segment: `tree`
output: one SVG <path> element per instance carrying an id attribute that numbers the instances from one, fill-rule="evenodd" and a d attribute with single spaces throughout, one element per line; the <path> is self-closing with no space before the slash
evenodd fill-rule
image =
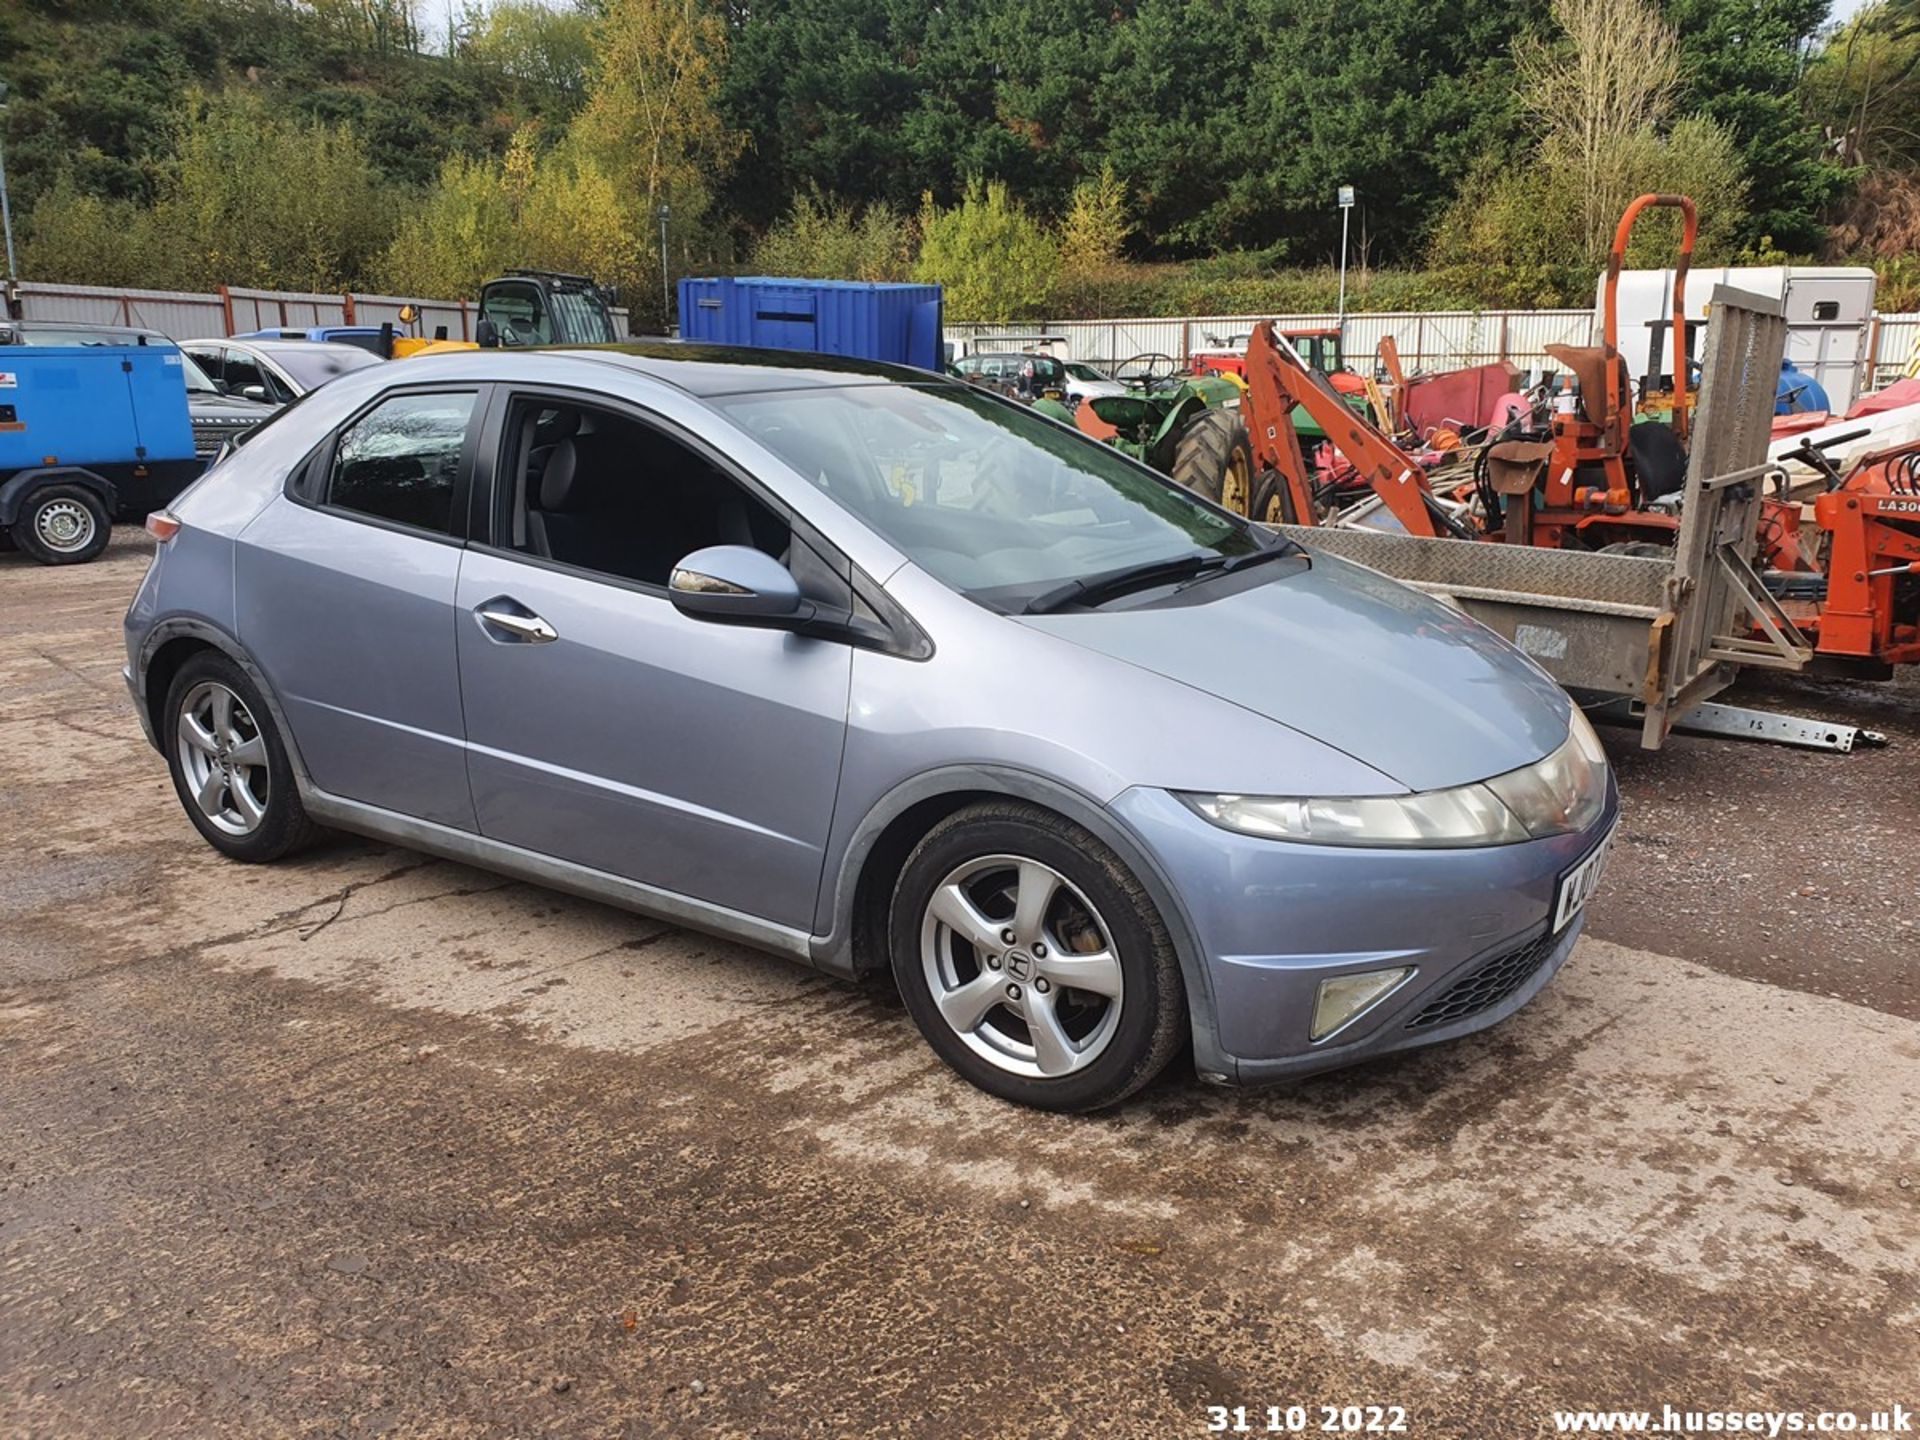
<path id="1" fill-rule="evenodd" d="M 1075 187 L 1060 230 L 1061 263 L 1068 269 L 1094 273 L 1118 262 L 1122 247 L 1133 228 L 1126 215 L 1126 192 L 1109 162 L 1103 164 L 1097 176 Z"/>
<path id="2" fill-rule="evenodd" d="M 24 273 L 35 278 L 73 281 L 79 283 L 133 287 L 151 285 L 156 269 L 155 236 L 150 213 L 127 199 L 102 197 L 79 190 L 71 175 L 63 175 L 38 199 L 24 226 L 20 259 Z"/>
<path id="3" fill-rule="evenodd" d="M 1543 161 L 1562 170 L 1577 190 L 1579 205 L 1577 239 L 1582 256 L 1590 260 L 1605 253 L 1613 228 L 1647 159 L 1645 140 L 1670 114 L 1681 78 L 1678 39 L 1651 6 L 1636 0 L 1557 0 L 1552 10 L 1564 36 L 1556 42 L 1527 37 L 1513 46 L 1519 97 L 1545 133 Z"/>
<path id="4" fill-rule="evenodd" d="M 1519 100 L 1534 121 L 1537 139 L 1531 154 L 1506 149 L 1489 154 L 1466 182 L 1437 229 L 1431 257 L 1441 264 L 1530 266 L 1543 273 L 1563 266 L 1589 274 L 1605 262 L 1619 218 L 1632 198 L 1646 192 L 1680 192 L 1695 199 L 1700 214 L 1699 256 L 1733 258 L 1746 220 L 1746 179 L 1737 143 L 1729 130 L 1705 116 L 1672 119 L 1681 75 L 1677 37 L 1645 0 L 1556 0 L 1554 13 L 1563 33 L 1553 42 L 1525 38 L 1515 44 Z M 1628 258 L 1631 263 L 1664 263 L 1677 246 L 1676 219 L 1661 211 L 1635 226 Z"/>
<path id="5" fill-rule="evenodd" d="M 471 6 L 457 37 L 459 52 L 468 61 L 572 101 L 584 94 L 595 51 L 591 15 L 579 7 L 556 8 L 530 0 L 500 0 L 490 6 Z"/>
<path id="6" fill-rule="evenodd" d="M 452 158 L 444 166 L 438 183 L 403 220 L 377 271 L 382 287 L 392 293 L 450 299 L 474 296 L 485 281 L 512 267 L 534 267 L 588 274 L 605 283 L 636 288 L 644 279 L 639 260 L 643 238 L 630 202 L 597 164 L 567 142 L 542 152 L 537 126 L 519 131 L 503 160 Z"/>
<path id="7" fill-rule="evenodd" d="M 189 99 L 179 121 L 172 160 L 163 169 L 154 221 L 169 238 L 166 284 L 205 289 L 221 283 L 317 291 L 339 291 L 363 273 L 391 234 L 392 205 L 357 133 L 347 126 L 302 125 L 273 115 L 257 95 L 237 91 Z"/>
<path id="8" fill-rule="evenodd" d="M 1826 20 L 1830 0 L 1665 0 L 1664 14 L 1678 34 L 1683 64 L 1679 109 L 1713 120 L 1732 137 L 1749 185 L 1748 213 L 1736 237 L 1749 248 L 1769 236 L 1776 247 L 1801 255 L 1819 250 L 1825 239 L 1824 214 L 1850 179 L 1845 163 L 1836 163 L 1800 93 L 1807 49 Z"/>
<path id="9" fill-rule="evenodd" d="M 583 161 L 591 162 L 636 209 L 642 226 L 650 226 L 662 205 L 670 207 L 672 237 L 683 266 L 695 258 L 711 259 L 720 247 L 706 222 L 714 183 L 738 157 L 745 139 L 725 122 L 716 106 L 717 88 L 727 60 L 727 31 L 723 19 L 697 0 L 610 0 L 594 29 L 595 62 L 585 106 L 571 127 L 569 140 Z M 649 311 L 651 287 L 631 297 L 642 315 Z"/>
<path id="10" fill-rule="evenodd" d="M 1043 311 L 1052 292 L 1058 259 L 1058 245 L 1041 224 L 1009 196 L 1005 182 L 970 179 L 959 205 L 942 209 L 929 193 L 922 202 L 920 255 L 915 268 L 916 279 L 945 286 L 946 312 L 954 320 L 991 322 L 1034 317 Z"/>

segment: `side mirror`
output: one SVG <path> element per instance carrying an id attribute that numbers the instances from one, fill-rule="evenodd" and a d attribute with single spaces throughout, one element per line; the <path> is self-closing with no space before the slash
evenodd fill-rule
<path id="1" fill-rule="evenodd" d="M 756 549 L 736 544 L 703 548 L 681 559 L 671 573 L 668 589 L 674 608 L 691 618 L 789 629 L 812 620 L 815 608 L 805 600 L 793 575 L 778 561 Z"/>
<path id="2" fill-rule="evenodd" d="M 500 347 L 500 338 L 497 325 L 489 318 L 483 316 L 477 322 L 475 329 L 475 338 L 479 347 L 485 349 Z"/>
<path id="3" fill-rule="evenodd" d="M 243 387 L 239 393 L 242 398 L 265 403 L 270 398 L 266 386 L 257 384 Z"/>

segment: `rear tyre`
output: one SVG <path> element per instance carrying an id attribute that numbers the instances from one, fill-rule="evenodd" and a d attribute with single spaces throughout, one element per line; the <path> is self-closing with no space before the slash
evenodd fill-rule
<path id="1" fill-rule="evenodd" d="M 84 485 L 70 484 L 49 484 L 34 490 L 22 503 L 9 533 L 17 547 L 42 564 L 56 565 L 83 563 L 97 557 L 109 544 L 111 519 L 99 495 Z"/>
<path id="2" fill-rule="evenodd" d="M 319 833 L 300 801 L 286 749 L 259 689 L 233 661 L 210 650 L 193 656 L 183 664 L 170 685 L 162 718 L 164 746 L 176 791 L 191 823 L 212 846 L 230 858 L 252 864 L 274 861 L 308 844 Z"/>
<path id="3" fill-rule="evenodd" d="M 1283 475 L 1279 471 L 1268 470 L 1262 472 L 1255 487 L 1255 498 L 1251 518 L 1261 523 L 1272 525 L 1301 523 L 1294 513 L 1292 494 Z"/>
<path id="4" fill-rule="evenodd" d="M 1176 482 L 1211 501 L 1244 516 L 1252 513 L 1253 457 L 1248 431 L 1236 411 L 1211 407 L 1197 414 L 1181 431 L 1176 440 L 1171 474 Z"/>
<path id="5" fill-rule="evenodd" d="M 935 826 L 911 852 L 894 891 L 889 922 L 892 963 L 901 994 L 923 1036 L 948 1065 L 976 1086 L 1011 1102 L 1074 1113 L 1112 1105 L 1149 1083 L 1178 1051 L 1187 1029 L 1187 1007 L 1174 948 L 1151 900 L 1117 856 L 1089 833 L 1052 812 L 1024 803 L 992 801 L 966 807 Z"/>

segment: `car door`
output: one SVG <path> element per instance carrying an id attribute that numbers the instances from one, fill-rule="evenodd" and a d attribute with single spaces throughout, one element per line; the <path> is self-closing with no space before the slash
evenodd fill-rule
<path id="1" fill-rule="evenodd" d="M 492 514 L 493 543 L 471 545 L 459 580 L 457 640 L 471 780 L 479 829 L 491 838 L 793 929 L 810 929 L 837 787 L 851 676 L 851 649 L 840 643 L 690 619 L 674 608 L 663 587 L 673 562 L 705 544 L 748 541 L 786 558 L 803 584 L 832 582 L 812 549 L 786 529 L 788 521 L 709 450 L 640 411 L 583 406 L 581 414 L 559 413 L 524 391 L 501 407 Z"/>
<path id="2" fill-rule="evenodd" d="M 234 564 L 240 640 L 268 676 L 314 784 L 332 794 L 460 829 L 473 830 L 454 642 L 456 585 L 464 541 L 472 460 L 485 394 L 477 385 L 389 390 L 357 412 L 295 470 L 286 488 L 241 535 Z"/>
<path id="3" fill-rule="evenodd" d="M 278 404 L 289 403 L 295 396 L 292 390 L 252 353 L 235 347 L 227 347 L 224 372 L 229 392 Z M 257 388 L 258 395 L 249 394 Z"/>

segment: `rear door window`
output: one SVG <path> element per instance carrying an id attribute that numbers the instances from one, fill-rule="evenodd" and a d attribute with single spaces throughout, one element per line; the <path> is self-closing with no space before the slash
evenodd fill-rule
<path id="1" fill-rule="evenodd" d="M 324 501 L 329 507 L 436 534 L 452 533 L 455 495 L 466 464 L 469 434 L 477 407 L 476 392 L 397 394 L 366 412 L 341 432 L 334 447 Z"/>

